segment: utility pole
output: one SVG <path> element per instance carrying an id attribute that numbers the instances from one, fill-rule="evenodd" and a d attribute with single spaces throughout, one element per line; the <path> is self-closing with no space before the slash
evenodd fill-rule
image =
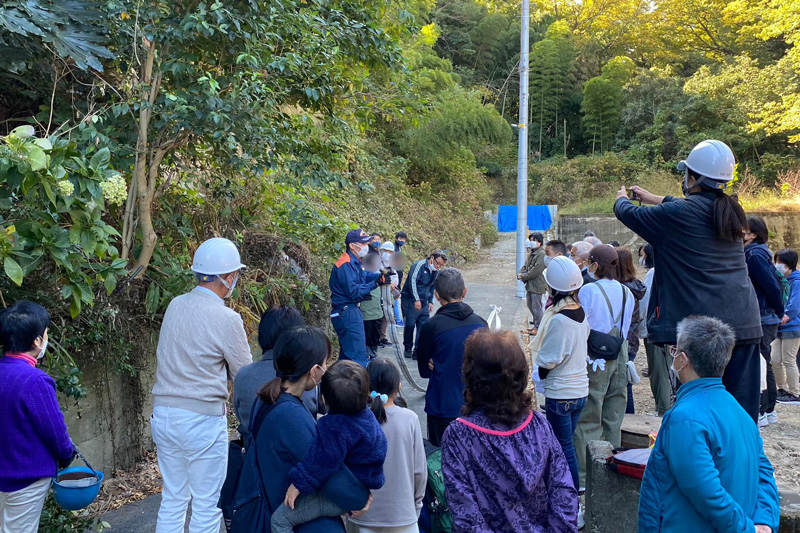
<path id="1" fill-rule="evenodd" d="M 529 73 L 529 0 L 522 0 L 521 17 L 521 39 L 520 43 L 521 51 L 519 67 L 520 87 L 518 166 L 517 193 L 517 236 L 516 259 L 517 273 L 523 266 L 526 259 L 526 251 L 524 245 L 526 239 L 527 217 L 528 161 L 528 113 Z M 517 297 L 525 298 L 525 284 L 517 280 Z"/>

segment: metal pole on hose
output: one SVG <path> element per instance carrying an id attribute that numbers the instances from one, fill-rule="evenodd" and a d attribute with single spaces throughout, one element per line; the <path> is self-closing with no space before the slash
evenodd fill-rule
<path id="1" fill-rule="evenodd" d="M 520 84 L 520 101 L 518 130 L 519 134 L 518 157 L 517 201 L 516 271 L 521 270 L 526 260 L 524 244 L 526 238 L 527 218 L 527 202 L 528 136 L 528 102 L 529 60 L 529 0 L 522 0 L 521 31 L 521 39 L 520 43 L 521 53 L 519 66 Z M 517 297 L 525 298 L 525 284 L 517 279 Z"/>

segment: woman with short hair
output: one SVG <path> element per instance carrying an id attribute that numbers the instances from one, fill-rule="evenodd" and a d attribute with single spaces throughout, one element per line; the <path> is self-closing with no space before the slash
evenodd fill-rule
<path id="1" fill-rule="evenodd" d="M 677 324 L 677 345 L 670 347 L 673 368 L 682 383 L 674 406 L 665 414 L 644 475 L 639 500 L 638 531 L 711 532 L 748 532 L 765 533 L 777 530 L 780 516 L 777 490 L 772 466 L 765 455 L 759 431 L 745 411 L 723 385 L 722 376 L 731 356 L 736 341 L 734 329 L 717 319 L 705 316 L 690 316 Z"/>
<path id="2" fill-rule="evenodd" d="M 771 363 L 772 353 L 771 345 L 778 335 L 778 328 L 785 314 L 781 288 L 772 259 L 772 254 L 767 245 L 769 235 L 767 226 L 762 218 L 751 215 L 746 217 L 747 227 L 743 230 L 744 250 L 748 273 L 758 301 L 761 320 L 762 334 L 759 346 L 760 353 L 766 364 L 766 389 L 761 393 L 758 423 L 762 427 L 772 423 L 777 423 L 777 414 L 774 409 L 779 394 Z"/>
<path id="3" fill-rule="evenodd" d="M 786 248 L 775 253 L 775 266 L 788 281 L 790 286 L 789 297 L 785 309 L 786 321 L 778 327 L 777 334 L 771 346 L 772 361 L 771 363 L 778 392 L 777 401 L 781 403 L 795 405 L 800 404 L 800 385 L 796 353 L 800 347 L 800 272 L 797 271 L 798 255 L 795 250 Z"/>
<path id="4" fill-rule="evenodd" d="M 36 533 L 44 503 L 53 478 L 59 467 L 67 467 L 74 457 L 74 446 L 67 432 L 65 421 L 57 400 L 55 383 L 51 377 L 35 366 L 46 354 L 50 316 L 40 304 L 22 300 L 0 312 L 0 342 L 3 348 L 3 355 L 0 359 L 0 407 L 3 429 L 0 433 L 0 531 L 7 533 Z"/>
<path id="5" fill-rule="evenodd" d="M 447 499 L 454 521 L 454 533 L 479 531 L 532 533 L 577 531 L 578 498 L 562 449 L 545 417 L 531 410 L 531 394 L 528 390 L 529 380 L 529 366 L 515 335 L 508 331 L 493 332 L 484 328 L 473 333 L 466 342 L 463 370 L 465 386 L 463 416 L 450 424 L 444 435 L 442 451 L 442 461 Z"/>

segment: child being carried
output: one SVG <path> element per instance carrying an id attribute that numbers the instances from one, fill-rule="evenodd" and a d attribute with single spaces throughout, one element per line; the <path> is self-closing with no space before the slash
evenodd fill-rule
<path id="1" fill-rule="evenodd" d="M 318 492 L 321 486 L 342 467 L 346 466 L 359 481 L 370 490 L 380 489 L 385 483 L 383 466 L 387 453 L 387 440 L 375 416 L 367 407 L 370 391 L 369 377 L 365 369 L 357 363 L 350 361 L 339 361 L 330 367 L 322 377 L 321 391 L 330 413 L 318 421 L 316 438 L 300 463 L 290 471 L 291 485 L 287 491 L 284 505 L 279 507 L 272 515 L 271 526 L 273 533 L 291 533 L 294 527 L 323 516 L 338 516 L 349 512 L 326 499 Z"/>

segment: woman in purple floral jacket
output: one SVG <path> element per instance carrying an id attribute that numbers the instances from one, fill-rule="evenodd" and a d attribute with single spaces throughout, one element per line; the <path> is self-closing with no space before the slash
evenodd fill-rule
<path id="1" fill-rule="evenodd" d="M 455 522 L 454 532 L 491 532 L 560 533 L 577 531 L 578 497 L 561 447 L 545 417 L 531 410 L 531 395 L 527 390 L 529 379 L 528 365 L 516 337 L 510 332 L 493 332 L 484 328 L 472 334 L 466 342 L 463 375 L 466 386 L 464 416 L 450 425 L 444 435 L 442 460 L 447 499 Z"/>

